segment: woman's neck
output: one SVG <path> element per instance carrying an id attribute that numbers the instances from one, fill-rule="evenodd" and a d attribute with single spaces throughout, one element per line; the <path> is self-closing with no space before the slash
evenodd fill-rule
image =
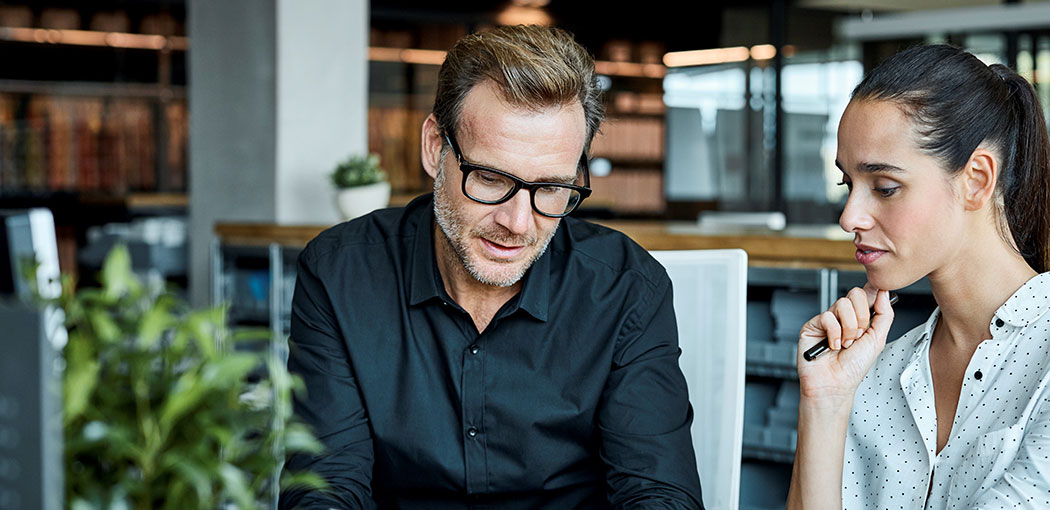
<path id="1" fill-rule="evenodd" d="M 941 311 L 938 327 L 945 327 L 952 343 L 961 348 L 974 349 L 978 343 L 991 337 L 989 325 L 997 309 L 1036 273 L 1016 250 L 994 232 L 995 240 L 987 239 L 982 242 L 968 243 L 971 248 L 960 254 L 953 262 L 928 275 L 933 295 Z"/>

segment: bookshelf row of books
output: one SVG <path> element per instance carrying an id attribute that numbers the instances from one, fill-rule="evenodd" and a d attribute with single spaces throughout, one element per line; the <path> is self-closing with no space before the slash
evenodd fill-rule
<path id="1" fill-rule="evenodd" d="M 666 206 L 663 187 L 663 176 L 659 169 L 633 169 L 617 168 L 615 164 L 609 175 L 591 178 L 592 195 L 582 206 L 587 207 L 605 207 L 623 213 L 654 214 L 662 213 Z"/>
<path id="2" fill-rule="evenodd" d="M 148 98 L 120 98 L 14 94 L 0 94 L 0 195 L 57 192 L 99 193 L 121 196 L 130 191 L 186 191 L 188 114 L 185 100 L 161 101 Z"/>
<path id="3" fill-rule="evenodd" d="M 601 130 L 595 137 L 592 143 L 592 155 L 614 159 L 654 162 L 663 160 L 664 154 L 665 125 L 663 117 L 649 117 L 627 118 L 609 118 L 602 126 Z"/>
<path id="4" fill-rule="evenodd" d="M 368 134 L 369 152 L 379 154 L 382 167 L 386 170 L 392 189 L 396 192 L 411 192 L 424 191 L 432 184 L 421 167 L 420 150 L 420 140 L 421 126 L 429 111 L 399 107 L 378 107 L 374 106 L 369 108 L 368 117 Z"/>

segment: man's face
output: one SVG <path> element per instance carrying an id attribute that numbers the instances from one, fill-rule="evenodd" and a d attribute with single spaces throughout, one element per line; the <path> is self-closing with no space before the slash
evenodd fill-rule
<path id="1" fill-rule="evenodd" d="M 572 182 L 583 148 L 586 129 L 582 107 L 578 103 L 534 111 L 517 109 L 504 103 L 492 83 L 482 82 L 465 97 L 457 139 L 464 158 L 469 162 L 505 171 L 527 181 Z M 435 179 L 435 213 L 440 227 L 458 261 L 475 280 L 487 285 L 506 287 L 516 284 L 535 260 L 542 255 L 561 220 L 543 216 L 533 210 L 529 192 L 523 189 L 503 204 L 488 205 L 475 202 L 462 193 L 462 173 L 454 156 L 449 150 L 437 165 Z"/>

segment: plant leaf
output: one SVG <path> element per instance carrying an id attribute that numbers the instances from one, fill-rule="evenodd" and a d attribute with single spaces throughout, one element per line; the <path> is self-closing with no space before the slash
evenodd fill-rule
<path id="1" fill-rule="evenodd" d="M 279 463 L 278 450 L 314 450 L 321 446 L 291 414 L 290 389 L 303 385 L 267 354 L 271 351 L 246 352 L 240 348 L 268 347 L 270 331 L 260 328 L 233 332 L 227 326 L 224 307 L 192 311 L 180 299 L 155 285 L 147 288 L 133 275 L 128 249 L 119 246 L 107 258 L 100 276 L 103 287 L 74 290 L 69 279 L 64 280 L 66 293 L 61 297 L 70 336 L 64 348 L 63 411 L 67 502 L 77 510 L 124 508 L 258 508 L 269 498 L 270 479 Z M 265 366 L 266 377 L 256 382 L 253 371 Z M 291 480 L 319 481 L 307 475 Z"/>
<path id="2" fill-rule="evenodd" d="M 109 253 L 104 261 L 101 278 L 103 284 L 106 297 L 113 300 L 124 296 L 130 292 L 138 283 L 132 272 L 130 254 L 126 246 L 118 243 Z"/>
<path id="3" fill-rule="evenodd" d="M 171 451 L 164 455 L 161 462 L 164 468 L 172 471 L 187 485 L 192 488 L 198 499 L 198 507 L 203 508 L 211 506 L 213 496 L 212 487 L 212 480 L 215 476 L 207 468 L 197 463 L 194 459 L 176 451 Z"/>
<path id="4" fill-rule="evenodd" d="M 257 506 L 253 499 L 243 472 L 235 466 L 225 463 L 220 468 L 220 474 L 224 484 L 224 493 L 233 499 L 237 505 L 244 509 L 252 508 L 256 508 Z"/>
<path id="5" fill-rule="evenodd" d="M 117 324 L 108 314 L 106 310 L 93 310 L 88 312 L 87 316 L 92 328 L 100 341 L 110 343 L 115 342 L 120 338 L 121 334 L 120 328 Z"/>
<path id="6" fill-rule="evenodd" d="M 305 425 L 296 423 L 286 425 L 285 429 L 284 448 L 289 452 L 299 452 L 308 453 L 316 455 L 322 453 L 325 449 L 324 445 L 314 437 L 310 431 Z"/>
<path id="7" fill-rule="evenodd" d="M 259 365 L 259 361 L 256 356 L 245 353 L 238 353 L 234 354 L 227 354 L 205 367 L 202 377 L 203 382 L 207 385 L 216 388 L 228 388 L 243 380 L 252 369 Z"/>
<path id="8" fill-rule="evenodd" d="M 142 317 L 139 326 L 139 332 L 138 336 L 139 346 L 144 349 L 152 347 L 172 325 L 173 319 L 168 307 L 169 306 L 159 305 L 146 311 Z"/>
<path id="9" fill-rule="evenodd" d="M 280 480 L 280 486 L 282 490 L 297 489 L 311 489 L 318 490 L 328 488 L 328 483 L 322 477 L 315 473 L 311 472 L 288 472 L 286 471 L 282 473 Z"/>
<path id="10" fill-rule="evenodd" d="M 167 400 L 160 411 L 159 425 L 163 431 L 170 431 L 174 426 L 175 422 L 199 403 L 206 389 L 200 384 L 200 376 L 195 372 L 186 372 L 180 376 Z"/>
<path id="11" fill-rule="evenodd" d="M 74 498 L 70 505 L 70 510 L 102 510 L 101 505 L 93 504 L 82 498 Z"/>
<path id="12" fill-rule="evenodd" d="M 90 357 L 92 352 L 82 340 L 70 342 L 67 346 L 67 365 L 63 387 L 63 420 L 67 425 L 80 418 L 91 402 L 91 397 L 98 382 L 100 367 L 98 361 Z"/>
<path id="13" fill-rule="evenodd" d="M 206 358 L 214 358 L 217 353 L 216 341 L 220 334 L 223 322 L 223 310 L 220 306 L 212 308 L 194 311 L 187 315 L 184 325 L 185 328 L 196 342 L 198 347 Z"/>

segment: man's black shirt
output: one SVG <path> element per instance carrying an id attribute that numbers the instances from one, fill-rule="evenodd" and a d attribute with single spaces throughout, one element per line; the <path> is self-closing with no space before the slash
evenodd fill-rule
<path id="1" fill-rule="evenodd" d="M 690 435 L 691 414 L 685 382 L 678 365 L 679 351 L 670 282 L 664 270 L 646 251 L 620 233 L 569 217 L 563 219 L 546 252 L 527 270 L 520 293 L 506 303 L 480 335 L 469 315 L 445 291 L 435 260 L 433 197 L 427 194 L 401 209 L 388 209 L 330 228 L 308 244 L 298 259 L 298 276 L 292 305 L 290 370 L 302 376 L 308 391 L 295 399 L 295 412 L 312 426 L 328 450 L 323 455 L 292 457 L 289 468 L 314 470 L 331 483 L 328 493 L 282 494 L 282 507 L 325 508 L 700 508 L 701 493 Z"/>

